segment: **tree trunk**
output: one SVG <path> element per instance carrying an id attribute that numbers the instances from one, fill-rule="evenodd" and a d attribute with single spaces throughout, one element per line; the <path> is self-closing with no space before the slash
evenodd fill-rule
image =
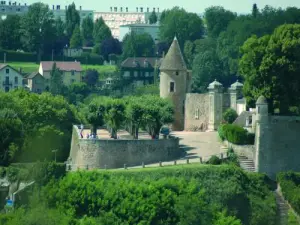
<path id="1" fill-rule="evenodd" d="M 92 127 L 91 134 L 96 134 L 97 132 L 97 126 L 93 125 Z"/>
<path id="2" fill-rule="evenodd" d="M 137 126 L 135 126 L 135 132 L 134 139 L 138 139 L 139 131 L 139 127 Z"/>

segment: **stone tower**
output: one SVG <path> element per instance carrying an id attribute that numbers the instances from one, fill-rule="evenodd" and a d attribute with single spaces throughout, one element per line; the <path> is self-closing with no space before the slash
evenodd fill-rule
<path id="1" fill-rule="evenodd" d="M 237 111 L 237 100 L 241 98 L 242 97 L 242 93 L 243 85 L 242 83 L 238 82 L 238 80 L 234 83 L 233 83 L 229 89 L 230 97 L 230 108 L 235 109 L 233 110 Z"/>
<path id="2" fill-rule="evenodd" d="M 223 85 L 217 81 L 216 80 L 210 84 L 209 85 L 208 89 L 209 91 L 209 116 L 208 131 L 212 131 L 216 130 L 222 121 L 222 117 L 223 99 Z"/>
<path id="3" fill-rule="evenodd" d="M 170 98 L 174 105 L 174 121 L 172 125 L 172 130 L 176 131 L 180 131 L 184 130 L 184 109 L 186 92 L 188 91 L 189 82 L 188 81 L 188 74 L 187 67 L 185 62 L 176 37 L 175 37 L 166 55 L 163 59 L 160 68 L 160 97 L 165 98 Z"/>
<path id="4" fill-rule="evenodd" d="M 255 147 L 256 151 L 255 154 L 255 168 L 257 172 L 268 172 L 264 162 L 262 160 L 266 158 L 264 151 L 265 148 L 268 149 L 268 141 L 265 141 L 269 138 L 267 134 L 271 132 L 266 132 L 268 129 L 268 104 L 266 99 L 264 96 L 260 96 L 257 101 L 256 104 L 255 128 Z"/>

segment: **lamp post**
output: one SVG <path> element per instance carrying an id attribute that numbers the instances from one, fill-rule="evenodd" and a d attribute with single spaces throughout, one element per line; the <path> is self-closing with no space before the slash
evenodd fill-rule
<path id="1" fill-rule="evenodd" d="M 56 149 L 52 150 L 53 154 L 54 152 L 55 158 L 55 164 L 56 162 L 56 154 L 58 150 Z"/>

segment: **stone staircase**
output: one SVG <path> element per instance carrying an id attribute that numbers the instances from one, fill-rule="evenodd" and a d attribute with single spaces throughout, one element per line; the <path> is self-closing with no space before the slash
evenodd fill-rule
<path id="1" fill-rule="evenodd" d="M 275 191 L 274 192 L 276 200 L 277 208 L 277 225 L 288 225 L 288 216 L 289 206 L 284 199 L 280 193 L 278 189 Z"/>
<path id="2" fill-rule="evenodd" d="M 255 172 L 255 167 L 254 162 L 253 160 L 248 158 L 245 156 L 238 156 L 239 164 L 240 162 L 240 167 L 246 171 L 253 172 Z"/>

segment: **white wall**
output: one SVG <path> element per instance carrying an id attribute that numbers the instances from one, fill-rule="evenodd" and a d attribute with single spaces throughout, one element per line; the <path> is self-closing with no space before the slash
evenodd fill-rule
<path id="1" fill-rule="evenodd" d="M 5 88 L 6 86 L 10 90 L 18 88 L 23 87 L 23 77 L 20 73 L 8 66 L 6 66 L 0 70 L 0 89 L 4 91 L 8 89 L 6 89 Z M 8 77 L 8 85 L 4 85 L 3 83 L 6 83 L 7 79 L 6 77 Z"/>

